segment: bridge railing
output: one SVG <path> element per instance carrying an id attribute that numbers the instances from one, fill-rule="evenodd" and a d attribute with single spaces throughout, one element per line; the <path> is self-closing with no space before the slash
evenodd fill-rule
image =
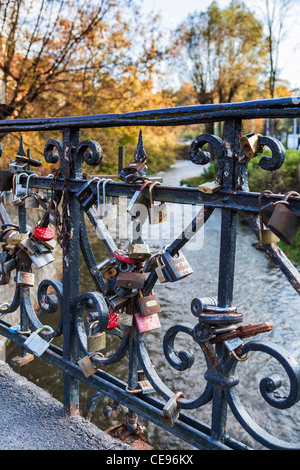
<path id="1" fill-rule="evenodd" d="M 297 404 L 300 397 L 300 366 L 294 357 L 279 345 L 257 339 L 255 335 L 272 330 L 272 323 L 243 324 L 243 316 L 234 305 L 233 291 L 238 212 L 244 213 L 266 252 L 282 271 L 296 292 L 300 294 L 300 277 L 298 271 L 276 244 L 280 238 L 290 243 L 297 232 L 300 213 L 300 195 L 292 192 L 283 202 L 283 195 L 267 191 L 260 194 L 249 191 L 247 170 L 250 157 L 260 158 L 261 171 L 276 171 L 284 164 L 285 150 L 280 141 L 273 137 L 258 135 L 243 135 L 243 120 L 255 119 L 300 117 L 300 109 L 298 97 L 240 103 L 195 106 L 118 114 L 44 119 L 9 120 L 0 122 L 0 133 L 43 131 L 50 136 L 44 147 L 44 160 L 58 167 L 53 175 L 39 176 L 32 170 L 42 164 L 25 151 L 22 139 L 16 156 L 7 169 L 1 170 L 1 309 L 0 334 L 20 345 L 20 355 L 14 361 L 21 366 L 32 360 L 35 354 L 63 371 L 63 404 L 70 414 L 79 414 L 79 384 L 84 383 L 96 391 L 84 415 L 91 413 L 104 396 L 112 400 L 112 407 L 106 413 L 114 416 L 120 404 L 129 408 L 122 426 L 123 431 L 137 435 L 141 432 L 138 417 L 142 416 L 200 449 L 249 449 L 247 445 L 228 435 L 226 430 L 228 406 L 242 427 L 261 445 L 273 449 L 298 448 L 296 444 L 282 441 L 257 425 L 239 400 L 236 366 L 250 360 L 249 353 L 261 351 L 276 359 L 286 371 L 290 388 L 288 395 L 283 397 L 277 393 L 283 382 L 272 374 L 261 381 L 260 392 L 268 406 L 284 410 Z M 98 177 L 88 178 L 82 172 L 83 162 L 97 167 L 103 159 L 101 145 L 93 140 L 81 140 L 82 129 L 135 126 L 177 126 L 224 121 L 224 137 L 204 134 L 195 139 L 190 148 L 190 158 L 195 165 L 204 165 L 210 161 L 210 154 L 202 149 L 207 143 L 214 151 L 218 165 L 217 180 L 201 188 L 175 187 L 155 184 L 147 172 L 147 156 L 140 133 L 136 151 L 130 164 L 119 168 L 118 178 L 97 173 Z M 160 301 L 154 292 L 155 283 L 175 283 L 192 274 L 192 270 L 181 250 L 210 217 L 215 208 L 222 212 L 218 288 L 218 297 L 188 299 L 195 323 L 173 324 L 170 316 L 170 327 L 161 340 L 166 362 L 183 374 L 194 364 L 196 358 L 189 350 L 175 351 L 175 340 L 178 334 L 185 334 L 194 340 L 206 362 L 207 369 L 203 377 L 204 391 L 194 390 L 196 398 L 186 399 L 184 390 L 172 391 L 156 371 L 149 354 L 147 345 L 153 330 L 159 330 Z M 172 243 L 153 253 L 142 238 L 143 221 L 149 217 L 160 224 L 166 216 L 168 203 L 198 206 L 198 213 Z M 116 216 L 116 204 L 106 204 L 106 198 L 128 197 L 128 218 L 133 225 L 132 236 L 127 251 L 118 247 L 110 233 L 108 219 Z M 62 247 L 62 279 L 47 279 L 47 265 L 53 261 L 53 250 L 57 242 Z M 87 219 L 107 252 L 106 260 L 97 260 L 88 236 Z M 93 288 L 90 292 L 80 293 L 80 250 L 89 271 Z M 108 372 L 108 366 L 123 361 L 128 354 L 128 382 L 122 381 Z M 26 215 L 36 203 L 45 211 L 36 227 L 28 227 Z M 211 426 L 188 414 L 190 410 L 200 411 L 207 403 L 211 403 Z M 30 295 L 36 269 L 41 269 L 46 274 L 37 289 L 38 307 L 34 306 Z M 59 320 L 55 329 L 41 323 L 38 313 L 39 309 L 49 314 L 59 311 Z M 112 355 L 106 355 L 106 339 L 111 333 L 121 340 Z M 20 308 L 20 322 L 17 327 L 8 323 L 4 317 Z M 6 286 L 13 277 L 16 291 L 11 302 L 6 299 Z M 10 216 L 11 203 L 18 208 L 18 223 L 13 223 Z M 271 150 L 272 157 L 260 156 L 265 146 Z M 52 138 L 51 132 L 62 131 L 62 140 Z M 63 337 L 63 347 L 56 346 L 54 339 Z M 277 209 L 287 209 L 288 215 L 282 212 L 276 215 Z"/>

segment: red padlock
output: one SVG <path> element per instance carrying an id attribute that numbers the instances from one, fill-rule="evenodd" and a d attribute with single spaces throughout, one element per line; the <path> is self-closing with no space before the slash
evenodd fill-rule
<path id="1" fill-rule="evenodd" d="M 53 239 L 55 234 L 54 235 L 54 231 L 49 227 L 42 227 L 38 225 L 34 228 L 33 234 L 38 240 L 45 241 L 49 241 Z"/>
<path id="2" fill-rule="evenodd" d="M 115 329 L 118 325 L 118 314 L 116 313 L 109 313 L 109 320 L 108 325 L 106 329 L 109 330 Z"/>
<path id="3" fill-rule="evenodd" d="M 161 325 L 159 317 L 157 313 L 152 314 L 147 316 L 143 316 L 141 313 L 137 312 L 134 315 L 138 332 L 140 333 L 144 333 L 145 332 L 150 331 L 161 328 Z"/>
<path id="4" fill-rule="evenodd" d="M 116 250 L 114 253 L 114 257 L 121 261 L 122 261 L 129 264 L 136 264 L 138 260 L 130 258 L 127 250 Z"/>

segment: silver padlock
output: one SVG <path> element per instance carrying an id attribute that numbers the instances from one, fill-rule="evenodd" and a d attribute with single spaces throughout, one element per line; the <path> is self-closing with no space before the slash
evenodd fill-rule
<path id="1" fill-rule="evenodd" d="M 34 173 L 33 173 L 28 176 L 26 184 L 26 196 L 27 196 L 25 200 L 25 208 L 39 208 L 39 203 L 37 197 L 36 198 L 32 190 L 29 190 L 29 182 L 31 177 L 34 176 L 38 176 Z"/>
<path id="2" fill-rule="evenodd" d="M 97 184 L 97 218 L 99 219 L 112 220 L 117 218 L 117 206 L 114 204 L 108 203 L 106 200 L 106 196 L 105 187 L 108 182 L 113 182 L 113 180 L 104 178 L 104 179 L 99 180 Z M 101 205 L 100 194 L 100 185 L 102 182 L 102 203 Z"/>
<path id="3" fill-rule="evenodd" d="M 48 341 L 47 341 L 39 336 L 39 333 L 44 330 L 49 330 L 52 334 L 54 330 L 49 326 L 42 326 L 32 333 L 23 344 L 23 345 L 37 356 L 40 357 L 48 348 L 53 338 L 52 338 Z"/>
<path id="4" fill-rule="evenodd" d="M 179 392 L 172 396 L 166 404 L 163 409 L 163 415 L 166 425 L 170 428 L 172 428 L 178 419 L 179 417 L 180 411 L 181 411 L 178 405 L 178 402 L 179 398 L 184 398 L 183 392 Z"/>

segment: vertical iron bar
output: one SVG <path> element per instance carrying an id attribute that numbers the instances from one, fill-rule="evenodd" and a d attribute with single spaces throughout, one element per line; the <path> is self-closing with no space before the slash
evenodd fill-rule
<path id="1" fill-rule="evenodd" d="M 79 294 L 79 252 L 80 230 L 79 219 L 80 221 L 80 209 L 78 201 L 73 194 L 69 191 L 69 202 L 70 218 L 69 233 L 71 233 L 71 238 L 69 244 L 63 252 L 63 298 L 64 300 L 62 308 L 63 312 L 63 336 L 64 340 L 63 349 L 63 355 L 65 359 L 76 363 L 78 359 L 78 349 L 77 338 L 75 332 L 75 310 L 76 300 Z M 78 177 L 79 170 L 73 161 L 72 149 L 78 145 L 80 140 L 80 131 L 77 129 L 67 129 L 63 131 L 64 158 L 60 165 L 63 178 L 70 170 L 70 178 Z M 64 407 L 70 415 L 75 415 L 79 414 L 79 381 L 68 374 L 69 373 L 63 373 L 63 382 Z"/>
<path id="2" fill-rule="evenodd" d="M 119 173 L 124 167 L 125 165 L 125 147 L 123 146 L 119 146 L 118 163 L 118 169 Z"/>
<path id="3" fill-rule="evenodd" d="M 218 296 L 218 305 L 222 307 L 232 306 L 234 282 L 235 255 L 236 249 L 237 211 L 226 209 L 222 209 L 221 235 L 220 248 L 219 271 Z M 239 138 L 241 133 L 242 125 L 241 120 L 230 120 L 225 122 L 224 135 L 224 139 L 227 151 L 224 162 L 223 181 L 223 189 L 230 190 L 234 189 L 235 175 L 235 169 L 239 147 Z M 224 442 L 227 417 L 227 404 L 223 388 L 216 385 L 213 394 L 212 421 L 212 435 L 214 438 Z M 221 364 L 226 360 L 229 354 L 222 343 L 216 346 L 216 353 Z M 223 370 L 220 370 L 221 375 Z"/>
<path id="4" fill-rule="evenodd" d="M 30 291 L 29 287 L 22 286 L 18 287 L 20 290 L 20 325 L 22 331 L 27 331 L 29 328 L 29 320 L 26 311 L 24 303 L 24 296 L 27 297 L 30 295 Z M 18 205 L 18 213 L 19 229 L 19 233 L 26 233 L 26 224 L 27 226 L 26 217 L 26 212 L 25 203 L 23 202 Z M 27 354 L 27 350 L 21 346 L 20 351 L 21 357 Z M 25 270 L 30 270 L 30 261 L 26 266 L 21 269 Z"/>

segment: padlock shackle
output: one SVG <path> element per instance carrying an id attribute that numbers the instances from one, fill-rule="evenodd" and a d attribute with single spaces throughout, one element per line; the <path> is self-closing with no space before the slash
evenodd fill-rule
<path id="1" fill-rule="evenodd" d="M 291 191 L 287 193 L 284 197 L 283 201 L 288 201 L 289 197 L 293 196 L 300 197 L 300 194 L 294 191 Z"/>
<path id="2" fill-rule="evenodd" d="M 12 189 L 15 194 L 16 184 L 18 184 L 19 183 L 21 175 L 22 176 L 26 176 L 28 178 L 29 175 L 27 173 L 23 172 L 22 173 L 18 173 L 13 176 L 13 180 Z"/>
<path id="3" fill-rule="evenodd" d="M 98 179 L 97 186 L 97 204 L 99 207 L 100 203 L 100 184 L 103 183 L 104 185 L 105 178 L 103 178 L 95 177 Z M 103 198 L 103 193 L 102 196 Z"/>
<path id="4" fill-rule="evenodd" d="M 161 183 L 157 181 L 156 181 L 154 182 L 153 182 L 149 188 L 149 198 L 151 206 L 153 205 L 153 201 L 152 192 L 154 187 L 158 185 L 161 185 Z"/>
<path id="5" fill-rule="evenodd" d="M 104 181 L 102 187 L 102 196 L 104 204 L 106 203 L 106 197 L 105 188 L 107 183 L 109 182 L 113 182 L 113 180 L 108 178 L 104 178 Z"/>
<path id="6" fill-rule="evenodd" d="M 31 177 L 33 176 L 37 176 L 37 174 L 35 173 L 31 173 L 33 174 L 28 175 L 26 183 L 26 194 L 28 197 L 29 193 L 29 182 Z"/>
<path id="7" fill-rule="evenodd" d="M 269 190 L 265 190 L 261 192 L 258 199 L 259 218 L 260 224 L 260 229 L 263 230 L 263 220 L 261 211 L 262 205 L 262 197 L 266 194 L 274 194 Z"/>

